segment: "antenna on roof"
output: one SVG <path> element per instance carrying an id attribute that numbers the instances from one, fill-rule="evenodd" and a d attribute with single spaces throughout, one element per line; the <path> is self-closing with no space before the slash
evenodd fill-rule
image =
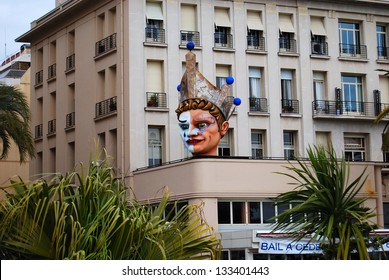
<path id="1" fill-rule="evenodd" d="M 7 39 L 6 28 L 6 24 L 4 28 L 5 30 L 5 51 L 4 49 L 5 53 L 5 58 L 7 55 Z"/>

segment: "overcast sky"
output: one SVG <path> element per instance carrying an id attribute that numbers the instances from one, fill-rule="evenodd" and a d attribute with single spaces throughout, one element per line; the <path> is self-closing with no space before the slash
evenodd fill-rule
<path id="1" fill-rule="evenodd" d="M 55 0 L 0 0 L 0 61 L 19 50 L 22 43 L 16 43 L 15 39 L 30 30 L 30 23 L 44 15 L 55 7 Z"/>

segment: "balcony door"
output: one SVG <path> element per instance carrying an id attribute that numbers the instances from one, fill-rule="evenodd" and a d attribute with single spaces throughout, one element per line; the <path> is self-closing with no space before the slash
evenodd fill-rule
<path id="1" fill-rule="evenodd" d="M 345 111 L 349 113 L 351 112 L 358 113 L 362 113 L 363 111 L 363 105 L 362 82 L 362 78 L 359 76 L 342 76 L 342 82 L 343 102 L 343 106 Z"/>

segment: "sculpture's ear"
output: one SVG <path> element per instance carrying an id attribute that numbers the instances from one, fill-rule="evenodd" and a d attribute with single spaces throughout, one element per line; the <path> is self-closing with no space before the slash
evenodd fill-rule
<path id="1" fill-rule="evenodd" d="M 224 121 L 221 126 L 220 131 L 221 138 L 226 134 L 229 128 L 229 123 L 228 121 Z"/>

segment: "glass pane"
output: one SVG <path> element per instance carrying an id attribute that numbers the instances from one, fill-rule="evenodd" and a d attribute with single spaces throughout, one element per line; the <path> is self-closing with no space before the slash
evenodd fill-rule
<path id="1" fill-rule="evenodd" d="M 237 251 L 230 251 L 231 260 L 245 260 L 245 252 L 244 250 L 241 250 Z"/>
<path id="2" fill-rule="evenodd" d="M 275 215 L 275 206 L 273 202 L 263 202 L 263 219 L 264 223 L 274 223 L 275 221 L 276 220 L 272 219 Z"/>
<path id="3" fill-rule="evenodd" d="M 278 215 L 285 211 L 285 210 L 289 209 L 289 205 L 277 205 L 277 209 L 278 213 L 277 213 Z"/>
<path id="4" fill-rule="evenodd" d="M 229 224 L 231 223 L 230 206 L 230 202 L 218 202 L 218 223 L 221 224 Z"/>
<path id="5" fill-rule="evenodd" d="M 260 206 L 260 202 L 249 202 L 249 223 L 261 223 L 261 217 L 260 210 L 261 210 Z"/>
<path id="6" fill-rule="evenodd" d="M 245 214 L 245 203 L 243 202 L 233 202 L 233 224 L 241 224 L 246 223 Z"/>

